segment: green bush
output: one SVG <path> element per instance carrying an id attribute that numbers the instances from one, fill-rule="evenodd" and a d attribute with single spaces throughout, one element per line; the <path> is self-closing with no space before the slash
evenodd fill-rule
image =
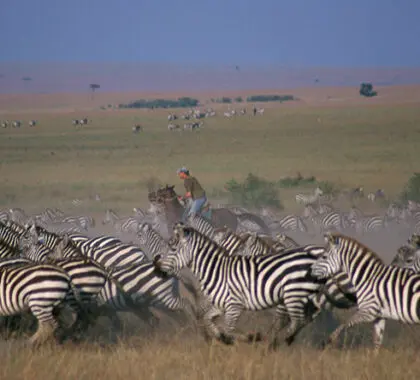
<path id="1" fill-rule="evenodd" d="M 373 91 L 373 85 L 370 83 L 361 83 L 359 93 L 362 96 L 368 97 L 372 97 L 377 96 L 377 92 L 375 91 Z"/>
<path id="2" fill-rule="evenodd" d="M 239 182 L 234 179 L 228 181 L 225 185 L 225 189 L 229 194 L 230 201 L 236 204 L 251 207 L 271 206 L 280 209 L 284 209 L 279 199 L 278 188 L 276 183 L 268 181 L 250 173 L 242 183 Z"/>
<path id="3" fill-rule="evenodd" d="M 200 102 L 196 99 L 188 97 L 181 97 L 176 100 L 166 99 L 158 99 L 150 100 L 142 99 L 126 104 L 120 104 L 118 108 L 177 108 L 196 107 Z"/>
<path id="4" fill-rule="evenodd" d="M 295 176 L 297 177 L 287 177 L 282 179 L 278 181 L 278 186 L 284 188 L 304 187 L 309 186 L 317 185 L 318 182 L 314 176 L 309 177 L 305 178 L 300 175 Z"/>
<path id="5" fill-rule="evenodd" d="M 279 101 L 281 102 L 295 100 L 294 96 L 292 95 L 252 95 L 248 97 L 247 98 L 247 102 L 270 102 Z"/>
<path id="6" fill-rule="evenodd" d="M 414 173 L 409 179 L 404 188 L 400 196 L 401 200 L 405 202 L 409 200 L 417 202 L 420 202 L 420 173 Z"/>
<path id="7" fill-rule="evenodd" d="M 240 96 L 238 97 L 237 97 L 233 100 L 235 100 L 235 102 L 239 103 L 243 102 L 243 98 Z"/>

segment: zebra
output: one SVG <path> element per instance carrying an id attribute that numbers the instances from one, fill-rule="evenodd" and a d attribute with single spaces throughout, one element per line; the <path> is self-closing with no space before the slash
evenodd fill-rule
<path id="1" fill-rule="evenodd" d="M 296 203 L 306 205 L 312 204 L 318 201 L 323 194 L 323 190 L 318 187 L 314 190 L 314 194 L 310 195 L 302 194 L 300 193 L 295 195 L 295 197 Z"/>
<path id="2" fill-rule="evenodd" d="M 0 222 L 7 222 L 5 221 L 9 220 L 9 212 L 4 210 L 0 210 Z"/>
<path id="3" fill-rule="evenodd" d="M 240 236 L 235 233 L 229 229 L 222 231 L 216 231 L 214 238 L 215 242 L 222 247 L 225 248 L 229 255 L 233 255 L 239 253 L 245 249 L 245 240 L 248 236 Z"/>
<path id="4" fill-rule="evenodd" d="M 138 132 L 143 131 L 143 127 L 139 124 L 137 124 L 132 127 L 132 132 L 135 133 L 140 133 Z"/>
<path id="5" fill-rule="evenodd" d="M 15 253 L 19 251 L 19 247 L 21 235 L 13 230 L 2 223 L 0 223 L 0 258 L 9 257 L 15 255 Z"/>
<path id="6" fill-rule="evenodd" d="M 137 241 L 142 249 L 152 258 L 159 254 L 164 256 L 169 250 L 169 246 L 167 242 L 163 238 L 149 223 L 142 223 L 139 227 L 137 234 Z"/>
<path id="7" fill-rule="evenodd" d="M 1 122 L 1 127 L 3 128 L 7 128 L 9 125 L 9 121 L 7 120 Z"/>
<path id="8" fill-rule="evenodd" d="M 331 229 L 341 231 L 347 226 L 343 219 L 341 213 L 332 211 L 326 214 L 317 214 L 311 216 L 311 220 L 314 226 L 317 227 L 319 232 L 322 233 Z"/>
<path id="9" fill-rule="evenodd" d="M 79 125 L 80 123 L 81 122 L 77 119 L 73 119 L 72 121 L 72 125 L 75 126 Z"/>
<path id="10" fill-rule="evenodd" d="M 295 248 L 297 248 L 302 245 L 299 244 L 293 239 L 287 235 L 285 234 L 280 233 L 275 236 L 275 240 L 285 248 L 283 249 Z"/>
<path id="11" fill-rule="evenodd" d="M 311 267 L 311 274 L 320 279 L 326 279 L 341 271 L 348 276 L 356 291 L 357 303 L 357 312 L 345 323 L 340 325 L 330 336 L 325 345 L 333 344 L 343 330 L 358 324 L 373 322 L 374 326 L 374 346 L 377 351 L 382 344 L 385 324 L 385 319 L 392 319 L 408 324 L 420 324 L 420 290 L 417 290 L 420 285 L 420 275 L 414 273 L 410 270 L 387 265 L 371 250 L 354 239 L 337 233 L 325 234 L 327 246 L 327 251 L 325 255 L 317 260 Z"/>
<path id="12" fill-rule="evenodd" d="M 271 255 L 276 254 L 282 252 L 284 248 L 283 244 L 274 240 L 267 236 L 262 236 L 255 233 L 250 233 L 245 240 L 244 249 L 244 255 L 249 256 L 260 256 Z"/>
<path id="13" fill-rule="evenodd" d="M 29 124 L 29 127 L 35 127 L 38 123 L 38 121 L 36 120 L 30 120 L 28 124 Z"/>
<path id="14" fill-rule="evenodd" d="M 84 118 L 79 120 L 79 124 L 82 125 L 87 125 L 88 123 L 88 118 L 86 117 Z"/>
<path id="15" fill-rule="evenodd" d="M 416 263 L 417 259 L 417 252 L 416 247 L 409 245 L 404 245 L 399 247 L 396 254 L 390 265 L 414 269 L 415 272 L 420 272 L 420 266 Z"/>
<path id="16" fill-rule="evenodd" d="M 10 209 L 9 210 L 9 215 L 11 220 L 20 224 L 23 225 L 30 219 L 23 209 L 19 208 L 12 208 Z"/>
<path id="17" fill-rule="evenodd" d="M 264 108 L 260 108 L 256 110 L 257 113 L 262 116 L 264 114 L 265 110 Z"/>
<path id="18" fill-rule="evenodd" d="M 283 231 L 287 230 L 292 231 L 296 231 L 307 232 L 308 230 L 306 225 L 301 217 L 296 215 L 287 215 L 276 221 L 270 224 L 270 227 L 273 228 Z"/>
<path id="19" fill-rule="evenodd" d="M 169 125 L 168 123 L 168 129 L 169 131 L 180 130 L 180 128 L 179 124 L 174 124 L 170 123 Z"/>
<path id="20" fill-rule="evenodd" d="M 388 227 L 388 219 L 385 215 L 385 217 L 377 216 L 372 216 L 370 217 L 363 217 L 362 219 L 356 220 L 354 225 L 356 230 L 359 234 L 363 234 L 365 233 L 378 231 Z"/>
<path id="21" fill-rule="evenodd" d="M 54 332 L 58 328 L 58 323 L 54 315 L 55 309 L 64 304 L 72 297 L 78 301 L 78 294 L 72 283 L 70 276 L 62 269 L 54 265 L 21 263 L 20 265 L 4 266 L 0 268 L 0 291 L 2 295 L 0 299 L 0 316 L 11 316 L 29 311 L 38 320 L 38 327 L 36 332 L 30 339 L 30 344 L 36 346 L 45 342 L 53 336 Z"/>
<path id="22" fill-rule="evenodd" d="M 20 122 L 22 121 L 16 120 L 12 122 L 12 127 L 16 128 L 20 128 L 22 123 Z"/>
<path id="23" fill-rule="evenodd" d="M 173 121 L 179 118 L 176 116 L 178 115 L 170 113 L 168 116 L 168 121 Z"/>
<path id="24" fill-rule="evenodd" d="M 187 224 L 201 233 L 205 235 L 211 239 L 214 239 L 215 233 L 215 227 L 205 218 L 198 214 L 192 214 L 187 217 Z"/>
<path id="25" fill-rule="evenodd" d="M 138 229 L 140 223 L 139 219 L 132 217 L 128 217 L 120 218 L 112 209 L 108 209 L 105 214 L 105 218 L 102 223 L 103 225 L 110 224 L 115 228 L 118 234 L 125 233 L 136 233 Z"/>
<path id="26" fill-rule="evenodd" d="M 233 334 L 238 319 L 244 310 L 252 310 L 256 311 L 276 307 L 276 319 L 273 325 L 276 334 L 269 347 L 273 349 L 278 345 L 277 333 L 284 323 L 284 316 L 290 317 L 290 323 L 286 336 L 286 341 L 290 346 L 296 335 L 311 319 L 307 317 L 305 307 L 309 296 L 317 291 L 322 284 L 307 277 L 307 272 L 316 259 L 305 252 L 297 250 L 275 255 L 257 257 L 229 256 L 223 248 L 204 235 L 190 227 L 176 226 L 176 232 L 180 237 L 177 250 L 173 250 L 164 258 L 156 256 L 154 262 L 157 272 L 164 276 L 177 274 L 183 267 L 189 267 L 199 280 L 202 291 L 211 302 L 213 307 L 209 309 L 204 317 L 206 326 L 218 340 L 226 344 L 231 344 L 235 341 Z M 224 332 L 220 330 L 214 323 L 215 317 L 225 314 Z M 249 336 L 245 339 L 253 338 Z"/>
<path id="27" fill-rule="evenodd" d="M 89 216 L 59 216 L 61 217 L 56 217 L 51 221 L 58 223 L 67 223 L 72 224 L 81 228 L 86 231 L 90 228 L 95 227 L 95 220 L 93 217 Z M 78 231 L 73 231 L 76 232 Z"/>

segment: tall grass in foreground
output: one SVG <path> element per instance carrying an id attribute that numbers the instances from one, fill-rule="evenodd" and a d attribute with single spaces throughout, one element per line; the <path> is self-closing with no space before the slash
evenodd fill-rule
<path id="1" fill-rule="evenodd" d="M 376 358 L 370 349 L 328 350 L 324 352 L 300 345 L 291 348 L 284 347 L 275 353 L 267 353 L 264 346 L 256 346 L 241 344 L 230 348 L 216 343 L 208 345 L 194 338 L 172 338 L 168 336 L 162 338 L 146 339 L 133 339 L 103 348 L 92 343 L 80 346 L 45 347 L 36 351 L 25 348 L 18 343 L 4 344 L 2 348 L 2 363 L 0 370 L 0 379 L 44 380 L 89 379 L 149 379 L 245 379 L 353 379 L 414 379 L 420 377 L 420 368 L 417 364 L 418 351 L 407 343 L 398 349 L 383 349 Z"/>

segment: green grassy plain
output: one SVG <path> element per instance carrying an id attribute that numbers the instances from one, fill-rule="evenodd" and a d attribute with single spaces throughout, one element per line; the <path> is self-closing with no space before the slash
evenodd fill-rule
<path id="1" fill-rule="evenodd" d="M 93 123 L 78 131 L 71 125 L 72 113 L 34 114 L 41 123 L 36 128 L 0 129 L 0 206 L 25 206 L 32 210 L 55 205 L 64 207 L 76 198 L 86 200 L 87 209 L 100 207 L 89 201 L 97 192 L 102 198 L 101 210 L 106 205 L 125 211 L 146 202 L 146 184 L 151 177 L 156 177 L 163 183 L 181 184 L 174 171 L 179 167 L 186 164 L 210 192 L 214 189 L 222 189 L 226 181 L 232 178 L 241 180 L 250 172 L 274 181 L 299 171 L 305 176 L 314 175 L 320 180 L 333 182 L 341 187 L 364 186 L 366 192 L 382 188 L 392 197 L 399 193 L 405 182 L 420 166 L 419 144 L 420 140 L 420 109 L 415 105 L 376 105 L 345 107 L 279 107 L 268 109 L 263 117 L 246 116 L 227 119 L 220 117 L 205 119 L 205 128 L 196 132 L 169 132 L 167 128 L 166 111 L 157 110 L 97 111 L 85 112 Z M 280 196 L 286 205 L 292 206 L 295 190 L 281 190 Z M 130 129 L 137 121 L 144 125 L 145 131 L 136 135 Z M 3 117 L 19 118 L 18 114 Z"/>

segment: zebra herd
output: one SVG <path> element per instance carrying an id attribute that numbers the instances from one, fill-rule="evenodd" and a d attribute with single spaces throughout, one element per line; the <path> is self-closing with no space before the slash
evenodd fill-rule
<path id="1" fill-rule="evenodd" d="M 237 321 L 244 311 L 275 310 L 269 348 L 276 349 L 283 339 L 290 346 L 303 327 L 313 321 L 323 309 L 349 309 L 357 307 L 357 312 L 334 332 L 326 343 L 333 343 L 344 328 L 367 322 L 374 322 L 374 342 L 376 349 L 382 344 L 386 318 L 411 324 L 420 322 L 420 305 L 418 301 L 420 277 L 420 233 L 413 233 L 408 243 L 399 249 L 391 265 L 385 265 L 375 253 L 355 239 L 334 230 L 339 230 L 339 223 L 317 231 L 325 235 L 325 245 L 298 243 L 284 232 L 288 228 L 278 229 L 279 220 L 270 221 L 267 216 L 262 215 L 269 225 L 269 233 L 250 229 L 250 224 L 239 223 L 236 231 L 225 228 L 216 228 L 199 214 L 188 217 L 185 224 L 178 222 L 172 225 L 170 236 L 164 237 L 161 229 L 166 222 L 160 206 L 151 202 L 149 210 L 134 208 L 132 217 L 121 217 L 109 208 L 101 224 L 112 225 L 116 234 L 98 235 L 92 232 L 97 225 L 91 216 L 70 216 L 57 209 L 48 208 L 40 214 L 30 215 L 18 208 L 0 211 L 0 315 L 5 318 L 22 318 L 28 313 L 37 325 L 36 333 L 29 339 L 32 344 L 39 345 L 55 336 L 59 340 L 79 338 L 102 315 L 110 317 L 115 329 L 121 328 L 118 312 L 131 312 L 153 328 L 160 323 L 155 311 L 180 312 L 193 327 L 200 326 L 206 339 L 215 339 L 230 345 L 236 340 L 251 342 L 263 340 L 265 334 L 258 331 L 252 334 L 237 333 Z M 420 219 L 420 204 L 411 201 L 404 207 L 391 204 L 386 212 L 387 217 L 400 224 Z M 355 212 L 346 214 L 345 220 L 354 225 L 364 218 Z M 313 203 L 301 202 L 310 218 L 314 218 L 313 212 L 318 212 Z M 295 215 L 295 224 L 305 223 L 305 217 Z M 244 209 L 231 207 L 237 216 L 244 215 Z M 325 208 L 323 216 L 336 212 Z M 282 328 L 287 328 L 283 337 L 279 337 Z M 69 316 L 72 323 L 63 321 Z"/>
<path id="2" fill-rule="evenodd" d="M 2 128 L 7 128 L 10 126 L 14 128 L 20 128 L 22 125 L 22 121 L 18 120 L 8 121 L 10 120 L 5 120 L 0 122 L 2 123 L 0 124 Z M 29 120 L 28 122 L 28 126 L 30 127 L 34 127 L 39 124 L 37 120 Z"/>

